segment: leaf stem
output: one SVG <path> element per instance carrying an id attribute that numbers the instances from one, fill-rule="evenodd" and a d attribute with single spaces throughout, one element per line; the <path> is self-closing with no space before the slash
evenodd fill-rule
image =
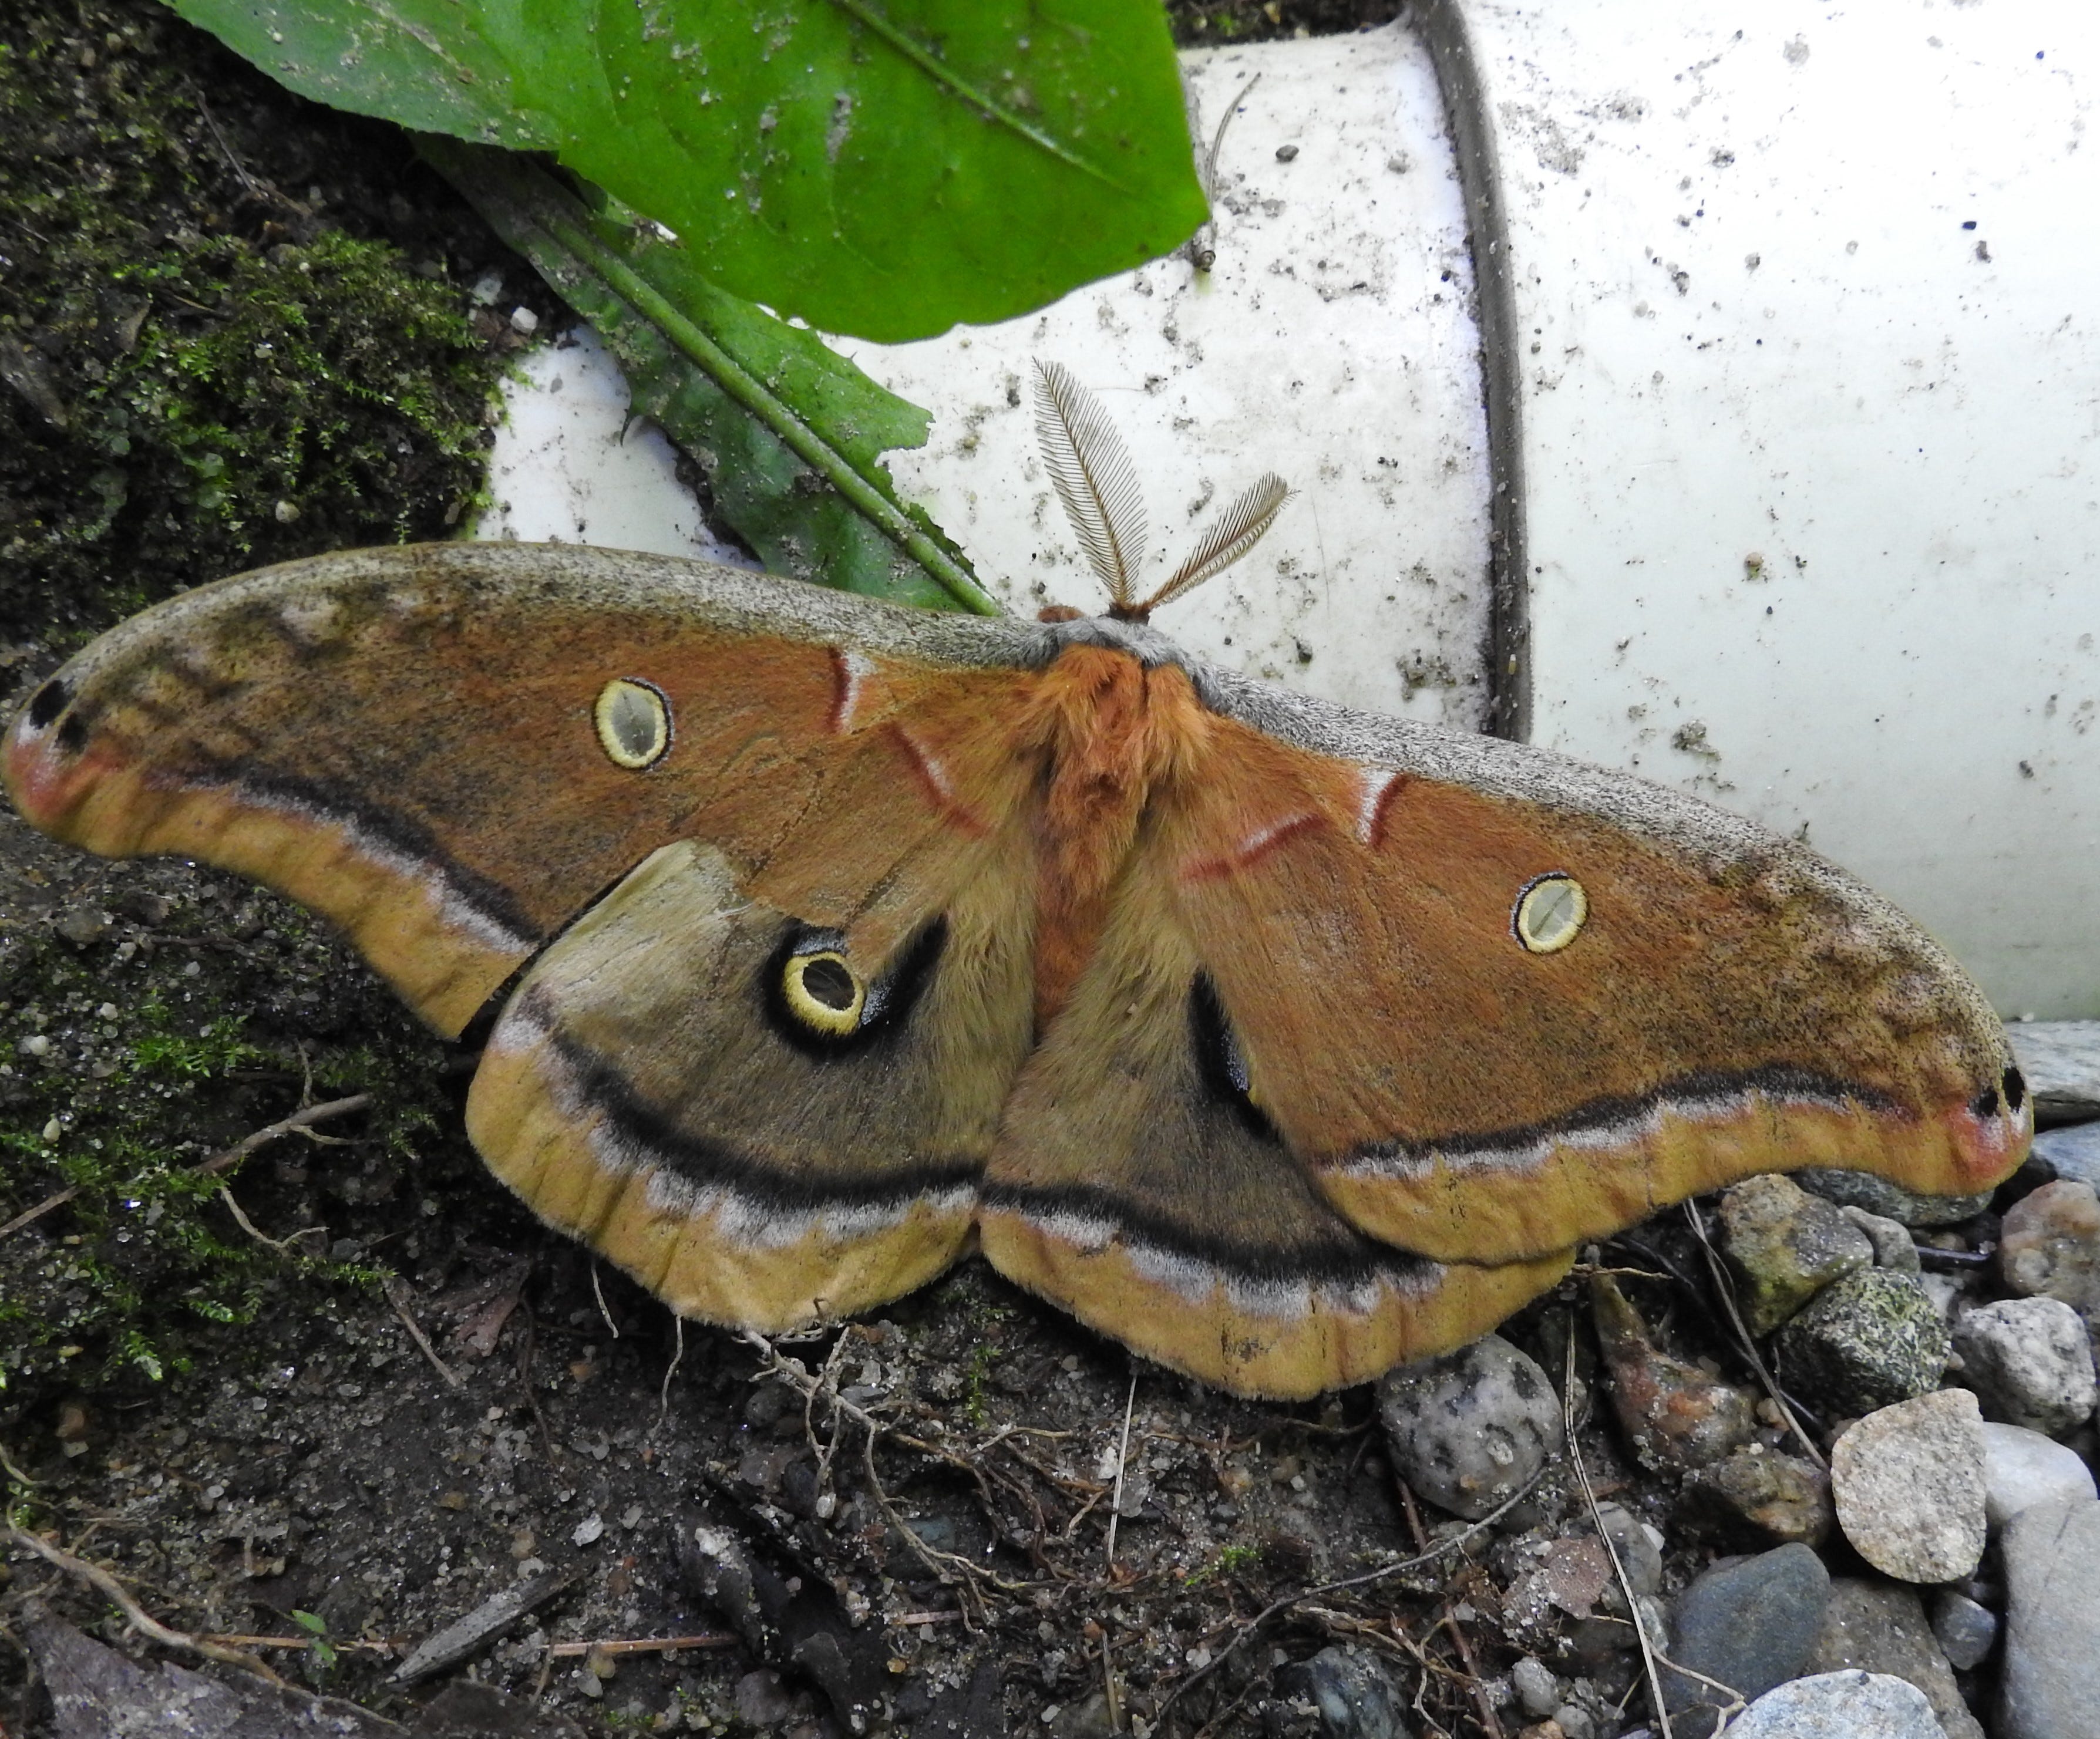
<path id="1" fill-rule="evenodd" d="M 966 610 L 985 616 L 1001 614 L 1001 607 L 949 553 L 857 469 L 849 457 L 787 405 L 711 335 L 599 240 L 570 198 L 542 175 L 504 157 L 439 136 L 422 136 L 417 143 L 426 156 L 465 192 L 508 200 L 554 244 L 569 253 L 656 328 L 689 359 L 919 566 Z"/>

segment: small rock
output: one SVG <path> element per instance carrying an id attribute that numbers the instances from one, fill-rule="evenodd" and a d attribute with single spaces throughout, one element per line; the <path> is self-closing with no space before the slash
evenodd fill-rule
<path id="1" fill-rule="evenodd" d="M 2054 1181 L 2082 1182 L 2100 1192 L 2100 1121 L 2042 1131 L 2034 1138 L 2031 1156 L 2049 1169 Z"/>
<path id="2" fill-rule="evenodd" d="M 1864 1231 L 1846 1222 L 1838 1209 L 1782 1175 L 1755 1176 L 1724 1192 L 1720 1202 L 1719 1218 L 1723 1248 L 1737 1282 L 1745 1322 L 1752 1334 L 1762 1338 L 1785 1321 L 1826 1286 L 1873 1261 L 1875 1247 Z"/>
<path id="3" fill-rule="evenodd" d="M 1869 1213 L 1914 1228 L 1952 1225 L 1970 1218 L 1989 1206 L 1992 1191 L 1957 1197 L 1916 1194 L 1872 1173 L 1833 1169 L 1806 1168 L 1791 1174 L 1802 1188 L 1838 1204 L 1857 1206 Z"/>
<path id="4" fill-rule="evenodd" d="M 761 1726 L 784 1721 L 799 1712 L 797 1702 L 787 1689 L 779 1672 L 772 1669 L 762 1668 L 743 1675 L 735 1686 L 734 1700 L 736 1712 L 743 1720 Z"/>
<path id="5" fill-rule="evenodd" d="M 2100 1020 L 2007 1023 L 2007 1030 L 2017 1060 L 2034 1097 L 2037 1120 L 2074 1122 L 2100 1117 Z"/>
<path id="6" fill-rule="evenodd" d="M 1602 1533 L 1610 1542 L 1629 1586 L 1635 1596 L 1652 1596 L 1660 1591 L 1662 1571 L 1661 1539 L 1622 1505 L 1608 1503 L 1598 1505 L 1595 1516 Z"/>
<path id="7" fill-rule="evenodd" d="M 1585 1709 L 1577 1704 L 1563 1704 L 1555 1711 L 1548 1726 L 1558 1728 L 1562 1739 L 1595 1739 L 1596 1729 L 1595 1718 Z"/>
<path id="8" fill-rule="evenodd" d="M 1599 1341 L 1609 1371 L 1609 1389 L 1617 1415 L 1643 1463 L 1654 1468 L 1683 1471 L 1718 1462 L 1752 1438 L 1754 1424 L 1753 1398 L 1742 1389 L 1718 1382 L 1701 1368 L 1656 1348 L 1636 1310 L 1609 1275 L 1598 1275 L 1590 1283 L 1592 1308 Z"/>
<path id="9" fill-rule="evenodd" d="M 2091 1739 L 2100 1702 L 2100 1500 L 2036 1503 L 2023 1511 L 2008 1525 L 2001 1540 L 2007 1595 L 1999 1721 L 2000 1739 Z"/>
<path id="10" fill-rule="evenodd" d="M 1829 1586 L 1829 1574 L 1815 1553 L 1804 1545 L 1791 1544 L 1701 1574 L 1679 1596 L 1672 1617 L 1670 1658 L 1676 1664 L 1731 1687 L 1747 1701 L 1797 1675 L 1808 1661 L 1821 1627 Z M 1664 1700 L 1673 1717 L 1673 1729 L 1683 1739 L 1708 1739 L 1718 1722 L 1722 1701 L 1712 1687 L 1665 1668 L 1662 1674 Z"/>
<path id="11" fill-rule="evenodd" d="M 94 907 L 82 905 L 69 906 L 59 918 L 55 927 L 60 936 L 68 941 L 83 946 L 101 939 L 112 927 L 111 914 Z"/>
<path id="12" fill-rule="evenodd" d="M 1849 1578 L 1833 1579 L 1824 1624 L 1806 1672 L 1811 1675 L 1835 1673 L 1849 1668 L 1902 1679 L 1925 1694 L 1948 1739 L 1984 1739 L 1983 1729 L 1965 1705 L 1916 1590 L 1908 1587 Z"/>
<path id="13" fill-rule="evenodd" d="M 1899 1678 L 1860 1671 L 1842 1671 L 1798 1680 L 1782 1685 L 1756 1700 L 1727 1729 L 1728 1739 L 1943 1739 L 1943 1731 L 1924 1693 Z"/>
<path id="14" fill-rule="evenodd" d="M 1987 1416 L 2054 1437 L 2063 1434 L 2093 1415 L 2100 1391 L 2097 1391 L 2093 1350 L 2085 1324 L 2071 1305 L 2052 1297 L 2032 1297 L 1989 1305 L 1963 1313 L 1955 1323 L 1952 1343 L 1963 1361 L 1963 1382 L 1976 1391 Z"/>
<path id="15" fill-rule="evenodd" d="M 1702 1503 L 1709 1512 L 1745 1522 L 1775 1540 L 1818 1545 L 1827 1539 L 1834 1520 L 1828 1478 L 1822 1470 L 1804 1459 L 1751 1445 L 1710 1467 L 1697 1470 L 1688 1478 L 1684 1489 L 1687 1498 Z"/>
<path id="16" fill-rule="evenodd" d="M 2043 1502 L 2092 1500 L 2095 1495 L 2095 1477 L 2076 1451 L 2023 1427 L 1988 1422 L 1982 1427 L 1987 1517 L 1989 1525 L 1996 1528 L 2031 1506 Z"/>
<path id="17" fill-rule="evenodd" d="M 1564 1431 L 1559 1399 L 1544 1372 L 1530 1358 L 1499 1336 L 1489 1335 L 1449 1355 L 1396 1369 L 1379 1382 L 1379 1409 L 1396 1465 L 1418 1493 L 1446 1510 L 1471 1520 L 1484 1516 L 1530 1481 L 1564 1446 Z"/>
<path id="18" fill-rule="evenodd" d="M 1883 1217 L 1849 1203 L 1839 1208 L 1841 1215 L 1867 1236 L 1873 1249 L 1874 1266 L 1914 1274 L 1921 1270 L 1921 1260 L 1910 1229 L 1895 1219 Z"/>
<path id="19" fill-rule="evenodd" d="M 1533 1719 L 1542 1720 L 1551 1717 L 1562 1702 L 1561 1684 L 1555 1675 L 1534 1657 L 1526 1656 L 1519 1659 L 1511 1669 L 1511 1680 L 1520 1706 Z"/>
<path id="20" fill-rule="evenodd" d="M 1378 1657 L 1354 1648 L 1329 1647 L 1308 1661 L 1287 1665 L 1277 1671 L 1275 1682 L 1277 1696 L 1311 1703 L 1317 1713 L 1318 1739 L 1409 1739 L 1402 1717 L 1406 1703 L 1400 1688 Z"/>
<path id="21" fill-rule="evenodd" d="M 2035 1190 L 2007 1212 L 2004 1220 L 1999 1256 L 2001 1275 L 2010 1290 L 2024 1297 L 2045 1296 L 2058 1299 L 2078 1311 L 2091 1331 L 2100 1317 L 2100 1195 L 2091 1183 L 2060 1181 Z"/>
<path id="22" fill-rule="evenodd" d="M 1870 1565 L 1899 1580 L 1920 1583 L 1943 1583 L 1971 1574 L 1980 1559 L 1986 1539 L 1983 1443 L 1976 1398 L 1970 1391 L 1948 1389 L 1882 1409 L 1856 1422 L 1838 1439 L 1832 1453 L 1831 1479 L 1837 1518 L 1846 1538 Z"/>
<path id="23" fill-rule="evenodd" d="M 1078 1701 L 1064 1706 L 1048 1725 L 1049 1739 L 1111 1739 L 1118 1730 L 1112 1718 L 1105 1693 L 1096 1690 Z"/>
<path id="24" fill-rule="evenodd" d="M 1934 1634 L 1950 1666 L 1959 1671 L 1973 1670 L 1988 1657 L 1996 1641 L 2000 1625 L 1995 1613 L 1954 1589 L 1941 1589 L 1935 1596 L 1930 1619 Z"/>
<path id="25" fill-rule="evenodd" d="M 1885 1269 L 1865 1267 L 1827 1288 L 1785 1324 L 1776 1341 L 1785 1381 L 1840 1416 L 1863 1414 L 1933 1391 L 1941 1379 L 1952 1350 L 1948 1332 L 1931 1298 L 1917 1276 Z"/>

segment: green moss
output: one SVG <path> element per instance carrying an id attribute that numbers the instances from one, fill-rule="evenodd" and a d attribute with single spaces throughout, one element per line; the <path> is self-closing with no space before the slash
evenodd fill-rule
<path id="1" fill-rule="evenodd" d="M 301 1191 L 285 1188 L 276 1160 L 286 1154 L 302 1169 L 311 1152 L 281 1147 L 221 1173 L 200 1170 L 203 1161 L 308 1101 L 371 1092 L 375 1109 L 330 1131 L 358 1137 L 352 1154 L 411 1157 L 448 1116 L 440 1085 L 444 1048 L 377 1006 L 383 994 L 289 906 L 265 901 L 272 923 L 251 955 L 183 946 L 218 918 L 217 902 L 198 902 L 153 932 L 150 950 L 119 941 L 117 930 L 82 948 L 47 930 L 15 930 L 0 952 L 10 986 L 35 986 L 35 996 L 0 1006 L 0 1223 L 68 1191 L 68 1198 L 0 1243 L 0 1391 L 152 1380 L 187 1367 L 201 1336 L 248 1323 L 288 1288 L 371 1283 L 380 1270 L 309 1238 L 286 1238 L 309 1220 Z M 282 972 L 291 984 L 327 982 L 371 1021 L 357 1045 L 324 1042 L 258 1015 L 258 979 Z M 234 1201 L 277 1246 L 243 1227 Z"/>
<path id="2" fill-rule="evenodd" d="M 98 627 L 180 587 L 315 549 L 444 535 L 479 489 L 486 404 L 503 362 L 439 265 L 347 232 L 330 214 L 337 202 L 371 205 L 370 191 L 324 187 L 336 165 L 287 165 L 320 178 L 297 193 L 282 189 L 261 169 L 289 99 L 153 6 L 35 0 L 0 19 L 0 622 L 11 635 Z"/>

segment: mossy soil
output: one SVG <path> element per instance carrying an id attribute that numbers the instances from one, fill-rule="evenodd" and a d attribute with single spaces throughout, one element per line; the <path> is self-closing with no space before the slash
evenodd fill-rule
<path id="1" fill-rule="evenodd" d="M 11 1519 L 111 1570 L 162 1622 L 192 1631 L 307 1640 L 266 1649 L 283 1670 L 409 1719 L 426 1691 L 386 1683 L 400 1652 L 542 1565 L 578 1577 L 463 1669 L 593 1731 L 838 1732 L 809 1637 L 822 1631 L 892 1730 L 942 1735 L 1145 1731 L 1169 1695 L 1275 1596 L 1375 1563 L 1411 1539 L 1363 1392 L 1295 1409 L 1236 1403 L 1145 1367 L 970 1264 L 870 1323 L 794 1349 L 840 1398 L 813 1409 L 750 1343 L 687 1325 L 536 1224 L 488 1178 L 459 1131 L 470 1056 L 419 1029 L 324 927 L 250 886 L 183 864 L 90 862 L 0 814 L 0 1465 Z M 491 391 L 518 342 L 514 309 L 551 323 L 560 310 L 395 133 L 298 103 L 148 0 L 18 0 L 0 13 L 0 685 L 11 704 L 90 636 L 160 597 L 228 571 L 329 548 L 447 535 L 474 510 Z M 1248 1644 L 1179 1708 L 1175 1732 L 1312 1732 L 1274 1692 L 1275 1666 L 1333 1643 L 1382 1656 L 1408 1685 L 1424 1731 L 1486 1732 L 1510 1696 L 1494 1582 L 1476 1549 L 1440 1568 L 1304 1607 Z M 0 1554 L 0 1731 L 46 1733 L 50 1706 L 19 1643 L 29 1601 L 135 1647 L 104 1602 L 22 1551 Z M 675 1547 L 706 1519 L 772 1568 L 800 1618 L 735 1627 Z M 1183 8 L 1185 36 L 1233 41 L 1385 15 L 1350 2 L 1336 17 L 1255 5 Z M 214 1169 L 219 1156 L 301 1108 L 362 1094 L 368 1103 Z M 673 1652 L 554 1653 L 552 1645 L 705 1634 L 720 1640 Z M 1592 1473 L 1625 1501 L 1660 1504 L 1592 1434 Z M 1573 1499 L 1558 1486 L 1538 1497 L 1526 1527 L 1573 1526 Z M 1632 1686 L 1630 1655 L 1607 1653 L 1588 1672 L 1611 1693 Z"/>

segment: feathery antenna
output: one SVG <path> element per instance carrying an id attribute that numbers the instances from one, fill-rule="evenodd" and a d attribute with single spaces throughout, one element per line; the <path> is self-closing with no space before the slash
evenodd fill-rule
<path id="1" fill-rule="evenodd" d="M 1136 476 L 1125 443 L 1094 398 L 1061 363 L 1036 361 L 1037 434 L 1044 463 L 1087 558 L 1119 610 L 1132 608 L 1135 582 L 1147 557 L 1145 513 Z"/>
<path id="2" fill-rule="evenodd" d="M 1172 576 L 1140 607 L 1147 613 L 1233 565 L 1252 550 L 1268 531 L 1293 492 L 1283 478 L 1273 472 L 1264 474 L 1238 497 L 1224 518 L 1211 528 Z"/>
<path id="3" fill-rule="evenodd" d="M 1268 530 L 1293 492 L 1281 475 L 1268 472 L 1242 493 L 1165 583 L 1142 602 L 1134 601 L 1136 581 L 1147 557 L 1145 508 L 1128 449 L 1092 394 L 1061 363 L 1036 361 L 1037 435 L 1046 467 L 1088 560 L 1110 592 L 1112 617 L 1143 622 L 1153 610 L 1229 567 L 1249 553 Z"/>

